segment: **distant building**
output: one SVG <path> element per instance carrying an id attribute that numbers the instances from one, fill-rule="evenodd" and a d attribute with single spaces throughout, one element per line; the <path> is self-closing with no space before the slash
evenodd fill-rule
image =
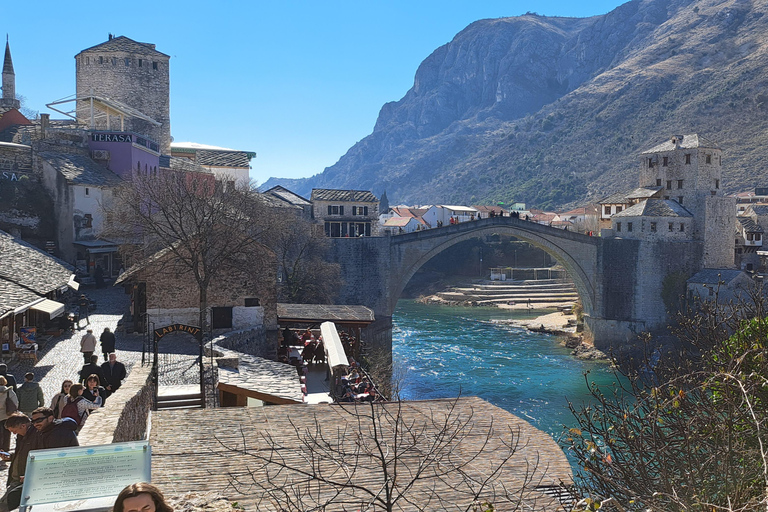
<path id="1" fill-rule="evenodd" d="M 476 205 L 472 205 L 472 207 L 476 212 L 476 218 L 489 218 L 491 215 L 496 216 L 509 216 L 509 211 L 499 206 Z"/>
<path id="2" fill-rule="evenodd" d="M 735 240 L 735 262 L 738 269 L 749 271 L 759 270 L 760 266 L 760 258 L 758 251 L 762 251 L 764 229 L 752 218 L 748 216 L 737 216 Z"/>
<path id="3" fill-rule="evenodd" d="M 281 208 L 295 209 L 300 212 L 300 215 L 307 219 L 312 219 L 312 202 L 284 187 L 278 185 L 263 192 L 263 196 L 271 199 L 270 206 Z"/>
<path id="4" fill-rule="evenodd" d="M 312 189 L 311 200 L 313 207 L 313 217 L 316 222 L 322 224 L 326 237 L 346 237 L 377 236 L 379 209 L 379 201 L 370 191 L 325 189 Z"/>
<path id="5" fill-rule="evenodd" d="M 239 186 L 247 185 L 250 181 L 250 161 L 257 156 L 255 152 L 237 150 L 189 142 L 171 142 L 171 156 L 189 159 L 207 169 L 215 175 L 217 180 L 230 182 Z"/>
<path id="6" fill-rule="evenodd" d="M 733 301 L 737 301 L 741 298 L 746 298 L 750 289 L 755 285 L 750 276 L 741 270 L 712 268 L 705 268 L 687 280 L 687 295 L 690 300 L 696 299 L 704 301 L 713 301 L 717 299 L 718 303 L 727 303 Z"/>
<path id="7" fill-rule="evenodd" d="M 457 222 L 466 222 L 477 218 L 478 212 L 475 208 L 467 206 L 455 205 L 431 205 L 422 216 L 425 222 L 432 228 L 439 226 L 438 221 L 441 225 L 446 226 L 450 224 L 452 218 Z"/>
<path id="8" fill-rule="evenodd" d="M 613 232 L 616 236 L 627 238 L 651 241 L 668 240 L 682 241 L 693 239 L 693 216 L 690 212 L 675 201 L 659 199 L 647 199 L 612 216 Z"/>

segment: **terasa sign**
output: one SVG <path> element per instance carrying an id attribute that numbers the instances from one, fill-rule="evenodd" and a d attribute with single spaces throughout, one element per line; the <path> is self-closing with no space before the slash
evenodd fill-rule
<path id="1" fill-rule="evenodd" d="M 92 141 L 97 142 L 123 142 L 132 143 L 133 139 L 131 134 L 119 133 L 92 133 Z"/>
<path id="2" fill-rule="evenodd" d="M 174 324 L 159 328 L 154 330 L 154 335 L 157 339 L 161 338 L 165 335 L 174 332 L 186 332 L 198 338 L 201 334 L 201 330 L 199 327 L 186 325 L 182 324 Z"/>

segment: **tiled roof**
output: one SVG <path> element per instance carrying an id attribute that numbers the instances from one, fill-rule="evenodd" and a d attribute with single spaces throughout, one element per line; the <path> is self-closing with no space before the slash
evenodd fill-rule
<path id="1" fill-rule="evenodd" d="M 483 213 L 489 213 L 493 211 L 497 213 L 502 212 L 507 213 L 507 210 L 499 206 L 474 205 L 472 205 L 472 208 L 477 211 Z"/>
<path id="2" fill-rule="evenodd" d="M 715 285 L 722 281 L 722 282 L 729 283 L 741 275 L 746 273 L 740 270 L 726 269 L 703 269 L 687 280 L 688 283 L 707 284 Z"/>
<path id="3" fill-rule="evenodd" d="M 698 135 L 699 134 L 691 134 L 689 135 L 675 135 L 666 141 L 643 152 L 641 154 L 657 153 L 661 152 L 670 151 L 677 149 L 694 149 L 699 148 L 720 149 L 716 143 Z M 674 140 L 678 141 L 677 144 Z"/>
<path id="4" fill-rule="evenodd" d="M 762 227 L 757 224 L 752 218 L 743 216 L 738 216 L 737 219 L 741 225 L 743 229 L 747 232 L 757 233 L 761 233 L 764 231 Z"/>
<path id="5" fill-rule="evenodd" d="M 217 167 L 249 168 L 251 158 L 249 153 L 244 151 L 228 151 L 196 150 L 196 162 L 201 165 Z"/>
<path id="6" fill-rule="evenodd" d="M 634 205 L 619 213 L 614 214 L 612 218 L 623 217 L 638 217 L 642 216 L 653 217 L 690 217 L 694 216 L 690 212 L 677 202 L 672 200 L 654 199 L 648 199 Z"/>
<path id="7" fill-rule="evenodd" d="M 768 215 L 768 205 L 760 204 L 754 204 L 747 208 L 746 212 L 750 212 L 756 215 L 761 216 Z"/>
<path id="8" fill-rule="evenodd" d="M 211 171 L 200 165 L 186 158 L 174 157 L 166 155 L 161 155 L 159 158 L 159 164 L 161 168 L 166 168 L 179 171 L 188 172 L 195 172 L 211 174 Z"/>
<path id="9" fill-rule="evenodd" d="M 331 201 L 364 202 L 378 202 L 378 199 L 369 191 L 348 190 L 328 189 L 312 189 L 311 201 Z"/>
<path id="10" fill-rule="evenodd" d="M 27 304 L 32 301 L 67 284 L 73 273 L 73 268 L 64 262 L 55 258 L 31 245 L 4 232 L 0 231 L 0 282 L 0 316 L 17 307 Z"/>
<path id="11" fill-rule="evenodd" d="M 659 199 L 659 192 L 664 188 L 660 186 L 658 187 L 641 187 L 634 190 L 625 196 L 628 199 L 646 199 L 655 197 Z"/>
<path id="12" fill-rule="evenodd" d="M 289 320 L 314 322 L 319 321 L 345 322 L 358 323 L 372 323 L 375 319 L 374 314 L 372 310 L 364 306 L 356 305 L 336 305 L 314 304 L 299 304 L 277 303 L 277 312 L 279 321 L 285 321 Z"/>
<path id="13" fill-rule="evenodd" d="M 137 42 L 125 36 L 117 36 L 107 41 L 85 49 L 78 54 L 86 52 L 102 51 L 109 52 L 114 51 L 140 54 L 145 55 L 153 55 L 170 57 L 156 50 L 154 44 Z"/>
<path id="14" fill-rule="evenodd" d="M 306 206 L 311 205 L 311 202 L 299 195 L 289 190 L 282 186 L 278 185 L 266 191 L 262 194 L 274 196 L 292 205 L 301 206 Z"/>
<path id="15" fill-rule="evenodd" d="M 122 179 L 112 172 L 94 161 L 85 155 L 50 152 L 40 152 L 40 157 L 52 166 L 55 170 L 63 175 L 69 183 L 78 185 L 111 186 L 116 186 L 122 183 Z"/>
<path id="16" fill-rule="evenodd" d="M 615 193 L 599 201 L 599 204 L 626 204 L 630 201 L 627 200 L 627 192 L 618 192 L 620 193 Z"/>
<path id="17" fill-rule="evenodd" d="M 477 211 L 472 207 L 460 205 L 437 205 L 440 207 L 445 209 L 454 211 L 459 212 L 474 213 Z"/>
<path id="18" fill-rule="evenodd" d="M 402 217 L 397 216 L 389 218 L 382 224 L 386 227 L 402 227 L 407 225 L 412 219 L 417 220 L 413 217 Z"/>

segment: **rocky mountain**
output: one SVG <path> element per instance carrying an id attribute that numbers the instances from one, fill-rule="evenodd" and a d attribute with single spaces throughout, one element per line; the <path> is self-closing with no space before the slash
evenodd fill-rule
<path id="1" fill-rule="evenodd" d="M 521 201 L 537 207 L 557 207 L 594 200 L 637 184 L 637 154 L 674 134 L 698 133 L 719 143 L 724 151 L 724 186 L 729 192 L 768 184 L 768 2 L 761 0 L 633 0 L 605 15 L 581 19 L 531 15 L 474 22 L 423 61 L 416 73 L 414 84 L 401 100 L 383 105 L 373 132 L 350 149 L 338 162 L 321 173 L 303 180 L 278 182 L 307 197 L 312 188 L 348 188 L 387 192 L 391 204 L 406 203 L 470 204 Z M 279 183 L 272 178 L 265 186 Z"/>

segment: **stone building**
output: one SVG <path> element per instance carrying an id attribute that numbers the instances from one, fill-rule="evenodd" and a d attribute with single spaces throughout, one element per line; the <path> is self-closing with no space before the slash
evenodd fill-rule
<path id="1" fill-rule="evenodd" d="M 760 256 L 757 252 L 762 250 L 764 229 L 752 218 L 748 216 L 737 216 L 735 240 L 735 260 L 737 268 L 748 271 L 754 271 L 760 269 Z"/>
<path id="2" fill-rule="evenodd" d="M 228 182 L 232 185 L 244 186 L 250 183 L 250 161 L 257 156 L 255 152 L 237 150 L 189 142 L 172 142 L 171 147 L 171 156 L 188 159 L 197 164 L 202 166 L 215 175 L 217 180 Z"/>
<path id="3" fill-rule="evenodd" d="M 703 266 L 713 268 L 729 268 L 733 266 L 733 234 L 735 230 L 735 219 L 736 203 L 734 198 L 725 196 L 722 185 L 722 150 L 714 143 L 696 134 L 688 135 L 674 135 L 668 140 L 640 154 L 640 186 L 646 188 L 661 187 L 661 199 L 673 200 L 682 205 L 693 215 L 693 239 L 703 242 L 704 251 Z"/>
<path id="4" fill-rule="evenodd" d="M 170 103 L 169 56 L 156 50 L 154 44 L 138 42 L 124 36 L 113 37 L 110 33 L 108 41 L 83 50 L 75 56 L 76 64 L 77 121 L 94 129 L 109 130 L 120 127 L 120 131 L 128 131 L 143 135 L 157 142 L 161 153 L 170 154 L 171 133 L 170 128 Z M 121 119 L 117 112 L 123 104 L 141 114 Z M 110 99 L 117 103 L 117 111 L 109 108 Z"/>
<path id="5" fill-rule="evenodd" d="M 370 191 L 324 189 L 312 189 L 311 202 L 313 206 L 313 217 L 316 222 L 324 226 L 325 235 L 329 237 L 347 237 L 376 236 L 378 231 L 379 201 Z"/>
<path id="6" fill-rule="evenodd" d="M 279 185 L 262 192 L 262 196 L 267 199 L 272 207 L 285 209 L 289 211 L 293 210 L 298 215 L 306 219 L 311 219 L 313 212 L 312 203 L 305 198 Z"/>
<path id="7" fill-rule="evenodd" d="M 133 315 L 133 329 L 142 333 L 148 323 L 157 327 L 177 323 L 199 326 L 199 288 L 189 268 L 176 262 L 175 257 L 169 249 L 164 249 L 153 256 L 131 267 L 117 279 L 116 284 L 125 284 L 132 297 L 131 308 Z M 257 268 L 249 266 L 237 270 L 231 268 L 211 283 L 206 293 L 212 329 L 216 332 L 244 329 L 262 329 L 266 335 L 277 339 L 276 283 L 275 279 L 276 265 L 273 252 L 264 246 L 260 252 L 262 264 Z"/>
<path id="8" fill-rule="evenodd" d="M 672 241 L 680 241 L 691 240 L 693 235 L 693 215 L 685 208 L 675 201 L 660 199 L 647 199 L 612 216 L 613 230 L 616 236 L 624 238 L 653 241 L 665 240 Z"/>

